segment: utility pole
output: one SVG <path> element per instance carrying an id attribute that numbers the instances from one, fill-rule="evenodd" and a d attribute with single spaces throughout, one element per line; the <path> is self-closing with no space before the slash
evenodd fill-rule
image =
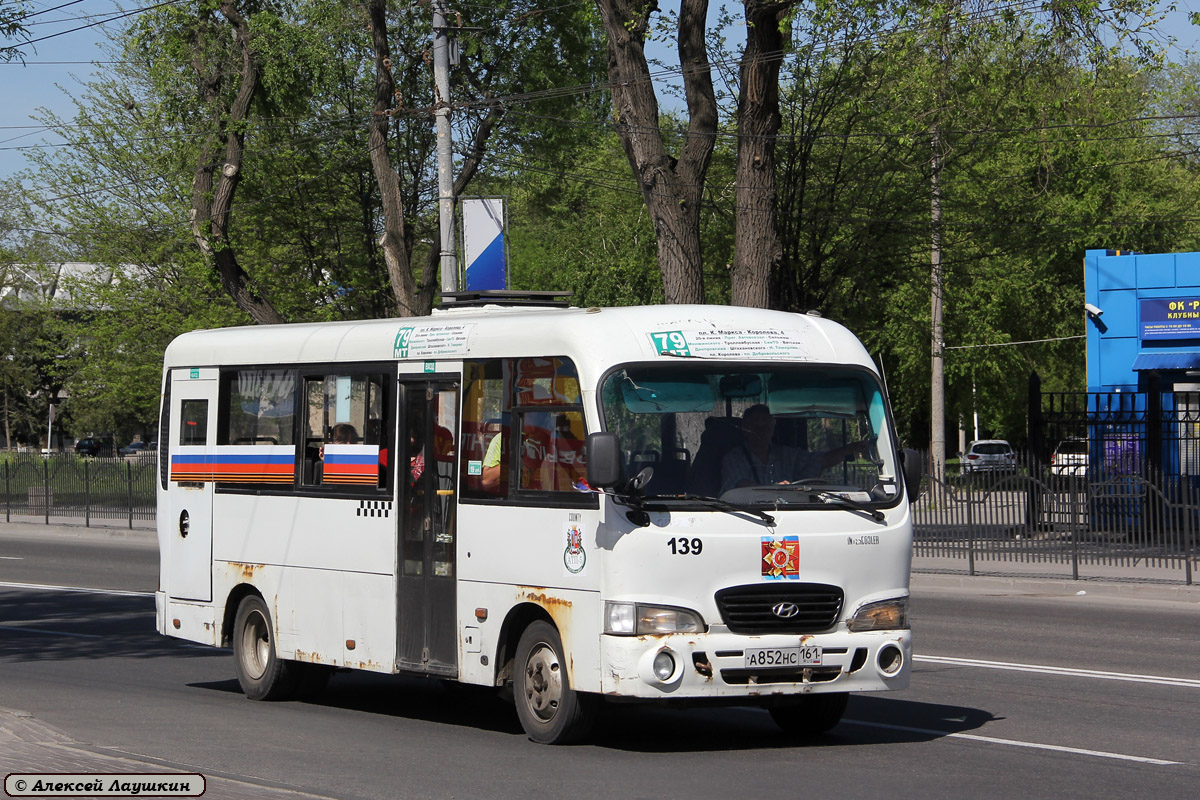
<path id="1" fill-rule="evenodd" d="M 941 261 L 942 245 L 940 173 L 941 165 L 941 142 L 938 128 L 935 123 L 931 132 L 932 157 L 931 166 L 931 303 L 932 323 L 931 372 L 931 475 L 938 480 L 944 479 L 946 458 L 945 427 L 945 387 L 943 313 L 943 275 Z"/>
<path id="2" fill-rule="evenodd" d="M 55 417 L 55 407 L 53 403 L 50 403 L 49 408 L 49 414 L 46 450 L 47 455 L 50 454 L 52 447 L 52 437 L 53 425 Z"/>
<path id="3" fill-rule="evenodd" d="M 450 114 L 449 70 L 450 64 L 449 40 L 445 12 L 445 0 L 433 0 L 433 31 L 434 35 L 433 62 L 435 90 L 435 109 L 439 198 L 441 288 L 443 292 L 456 292 L 458 288 L 458 278 L 455 233 L 455 210 L 452 137 Z"/>

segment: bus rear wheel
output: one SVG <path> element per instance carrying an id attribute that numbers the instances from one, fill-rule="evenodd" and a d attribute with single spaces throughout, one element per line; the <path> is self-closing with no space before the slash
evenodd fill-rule
<path id="1" fill-rule="evenodd" d="M 836 726 L 841 719 L 846 708 L 849 694 L 843 692 L 801 696 L 788 704 L 770 708 L 769 713 L 777 725 L 786 733 L 794 737 L 813 737 L 824 733 Z"/>
<path id="2" fill-rule="evenodd" d="M 236 614 L 232 640 L 238 681 L 245 695 L 251 700 L 275 700 L 290 697 L 296 689 L 296 665 L 278 657 L 275 649 L 270 614 L 264 601 L 258 595 L 249 595 L 241 601 Z"/>
<path id="3" fill-rule="evenodd" d="M 596 697 L 572 690 L 565 666 L 566 662 L 560 635 L 552 625 L 544 621 L 535 621 L 526 628 L 518 643 L 514 676 L 514 702 L 523 728 L 531 740 L 545 744 L 568 744 L 579 741 L 589 733 L 595 718 L 597 708 Z"/>

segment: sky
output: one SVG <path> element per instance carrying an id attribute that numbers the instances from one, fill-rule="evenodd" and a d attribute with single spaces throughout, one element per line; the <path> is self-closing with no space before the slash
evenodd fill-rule
<path id="1" fill-rule="evenodd" d="M 27 166 L 29 147 L 63 141 L 59 136 L 45 137 L 45 130 L 30 119 L 40 107 L 46 107 L 69 119 L 75 109 L 68 95 L 81 95 L 84 84 L 93 73 L 102 74 L 106 57 L 101 48 L 106 28 L 124 25 L 124 19 L 103 25 L 104 20 L 123 16 L 129 9 L 152 4 L 153 0 L 120 3 L 116 0 L 27 0 L 28 13 L 37 14 L 25 20 L 33 39 L 52 37 L 21 48 L 26 62 L 0 63 L 0 179 L 12 177 Z M 1189 24 L 1188 11 L 1200 11 L 1200 0 L 1176 0 L 1177 11 L 1170 13 L 1160 29 L 1178 40 L 1171 59 L 1181 60 L 1185 49 L 1200 51 L 1200 29 Z M 678 3 L 663 2 L 659 5 L 665 8 Z M 720 4 L 714 0 L 710 3 L 714 8 Z"/>

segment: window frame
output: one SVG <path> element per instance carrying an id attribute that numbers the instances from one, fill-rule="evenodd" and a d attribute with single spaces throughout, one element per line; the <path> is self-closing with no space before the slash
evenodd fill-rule
<path id="1" fill-rule="evenodd" d="M 483 424 L 481 420 L 468 419 L 467 403 L 469 378 L 475 374 L 485 374 L 489 364 L 499 364 L 502 383 L 501 434 L 506 437 L 508 444 L 502 443 L 502 462 L 507 468 L 508 481 L 502 492 L 493 495 L 466 489 L 469 479 L 477 476 L 468 476 L 468 458 L 460 457 L 460 495 L 464 504 L 507 505 L 534 507 L 599 509 L 599 493 L 560 490 L 526 489 L 520 487 L 521 463 L 521 448 L 511 446 L 514 441 L 524 441 L 524 420 L 526 415 L 545 412 L 551 414 L 578 413 L 584 427 L 584 442 L 587 434 L 587 416 L 583 402 L 583 385 L 579 384 L 579 403 L 517 404 L 516 364 L 523 359 L 556 359 L 571 365 L 579 382 L 575 360 L 564 354 L 529 355 L 468 359 L 463 362 L 462 409 L 459 426 L 465 430 L 468 423 Z M 479 365 L 476 371 L 472 365 Z"/>
<path id="2" fill-rule="evenodd" d="M 292 399 L 292 434 L 293 468 L 292 481 L 285 483 L 246 483 L 227 481 L 215 481 L 214 490 L 221 494 L 369 499 L 393 499 L 395 482 L 395 459 L 389 457 L 382 485 L 314 484 L 304 482 L 307 399 L 305 390 L 310 379 L 332 375 L 349 376 L 372 376 L 380 378 L 382 422 L 379 445 L 391 452 L 395 450 L 397 363 L 389 361 L 366 362 L 314 362 L 279 364 L 243 364 L 224 366 L 219 371 L 217 395 L 217 447 L 229 446 L 232 385 L 238 373 L 259 370 L 291 373 L 296 381 Z"/>

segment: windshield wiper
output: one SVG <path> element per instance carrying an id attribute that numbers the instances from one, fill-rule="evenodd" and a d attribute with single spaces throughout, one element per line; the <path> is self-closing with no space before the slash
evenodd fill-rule
<path id="1" fill-rule="evenodd" d="M 868 514 L 874 520 L 881 523 L 885 522 L 886 518 L 882 511 L 866 503 L 848 498 L 840 493 L 818 488 L 805 484 L 793 484 L 788 487 L 791 491 L 805 492 L 821 499 L 824 503 L 844 508 L 848 510 L 858 511 Z"/>
<path id="2" fill-rule="evenodd" d="M 701 504 L 713 509 L 733 514 L 748 514 L 759 518 L 769 525 L 775 525 L 775 518 L 768 513 L 759 509 L 745 507 L 712 497 L 684 493 L 686 494 L 658 495 L 650 495 L 642 497 L 640 501 L 644 504 L 656 501 L 686 501 Z"/>

